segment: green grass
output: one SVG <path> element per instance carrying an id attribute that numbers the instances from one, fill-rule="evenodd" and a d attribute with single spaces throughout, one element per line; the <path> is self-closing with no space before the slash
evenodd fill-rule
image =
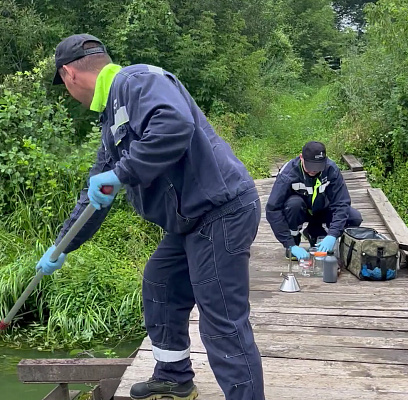
<path id="1" fill-rule="evenodd" d="M 233 116 L 229 115 L 213 119 L 212 122 L 217 130 L 225 140 L 229 142 L 238 158 L 243 162 L 254 179 L 264 178 L 270 176 L 271 165 L 274 159 L 284 160 L 298 156 L 305 142 L 312 140 L 322 141 L 326 145 L 329 157 L 340 164 L 340 153 L 336 135 L 336 126 L 340 117 L 334 104 L 330 86 L 310 87 L 304 85 L 297 87 L 289 92 L 275 93 L 262 111 L 260 116 Z"/>
<path id="2" fill-rule="evenodd" d="M 289 159 L 298 155 L 306 142 L 313 140 L 320 141 L 326 144 L 328 155 L 334 159 L 338 158 L 333 132 L 334 132 L 338 117 L 335 106 L 332 105 L 330 87 L 326 85 L 320 88 L 306 87 L 306 86 L 291 93 L 285 93 L 277 96 L 269 108 L 269 116 L 266 120 L 266 129 L 271 149 L 275 156 L 283 156 Z"/>
<path id="3" fill-rule="evenodd" d="M 12 326 L 1 339 L 16 346 L 26 344 L 48 348 L 70 347 L 74 346 L 91 347 L 95 342 L 113 343 L 119 340 L 128 340 L 143 337 L 141 286 L 143 268 L 147 260 L 155 249 L 162 236 L 160 229 L 143 220 L 127 207 L 122 207 L 112 211 L 101 228 L 92 239 L 68 256 L 63 268 L 50 276 L 45 276 L 19 312 Z M 35 266 L 46 246 L 35 239 L 22 241 L 19 235 L 6 231 L 3 226 L 0 230 L 0 244 L 3 249 L 0 260 L 0 316 L 5 316 L 35 274 Z"/>

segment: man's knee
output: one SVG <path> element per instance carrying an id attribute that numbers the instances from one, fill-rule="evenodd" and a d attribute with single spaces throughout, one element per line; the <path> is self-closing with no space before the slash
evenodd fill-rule
<path id="1" fill-rule="evenodd" d="M 292 236 L 296 236 L 303 223 L 306 222 L 307 208 L 305 201 L 299 196 L 294 195 L 289 197 L 285 203 L 284 208 L 284 215 L 287 222 L 291 230 L 295 230 L 298 232 L 291 232 Z"/>
<path id="2" fill-rule="evenodd" d="M 350 207 L 349 217 L 347 222 L 347 226 L 353 227 L 357 227 L 360 226 L 363 220 L 361 213 L 357 210 L 353 208 Z"/>
<path id="3" fill-rule="evenodd" d="M 286 201 L 284 205 L 284 209 L 285 211 L 289 211 L 293 213 L 306 212 L 307 210 L 307 206 L 305 202 L 302 198 L 302 197 L 295 195 L 291 195 Z"/>

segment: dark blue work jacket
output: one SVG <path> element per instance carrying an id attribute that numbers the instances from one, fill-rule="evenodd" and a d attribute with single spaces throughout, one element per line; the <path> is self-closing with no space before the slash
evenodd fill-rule
<path id="1" fill-rule="evenodd" d="M 90 176 L 112 169 L 125 186 L 130 202 L 142 217 L 157 224 L 167 231 L 174 233 L 186 233 L 192 230 L 201 216 L 233 199 L 238 195 L 254 187 L 254 183 L 243 164 L 235 157 L 229 145 L 217 135 L 186 89 L 175 76 L 158 67 L 140 64 L 123 68 L 115 77 L 110 89 L 107 105 L 101 116 L 102 130 L 102 144 L 97 154 L 97 160 L 91 171 Z M 73 251 L 96 232 L 109 210 L 104 209 L 96 213 L 71 243 L 66 252 Z M 88 203 L 87 190 L 81 192 L 80 198 L 70 218 L 66 221 L 60 234 L 57 243 L 74 222 Z"/>

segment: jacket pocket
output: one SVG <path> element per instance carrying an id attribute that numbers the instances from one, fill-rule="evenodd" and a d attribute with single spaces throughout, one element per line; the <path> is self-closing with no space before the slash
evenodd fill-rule
<path id="1" fill-rule="evenodd" d="M 261 211 L 257 209 L 259 206 L 259 200 L 242 207 L 233 213 L 225 215 L 222 219 L 223 228 L 224 232 L 225 248 L 231 254 L 237 253 L 248 250 L 256 236 L 258 228 L 259 220 L 256 213 Z"/>
<path id="2" fill-rule="evenodd" d="M 182 216 L 179 212 L 179 205 L 176 191 L 173 184 L 169 180 L 169 186 L 165 196 L 166 218 L 167 221 L 165 229 L 171 232 L 181 234 L 190 232 L 195 226 L 199 218 L 190 218 Z"/>
<path id="3" fill-rule="evenodd" d="M 128 123 L 124 123 L 118 127 L 113 135 L 114 140 L 114 144 L 116 147 L 124 141 L 124 140 L 129 133 L 130 128 Z"/>

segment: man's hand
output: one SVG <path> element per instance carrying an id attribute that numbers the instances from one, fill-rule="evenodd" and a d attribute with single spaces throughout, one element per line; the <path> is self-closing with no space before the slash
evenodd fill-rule
<path id="1" fill-rule="evenodd" d="M 99 211 L 102 207 L 108 207 L 113 201 L 115 196 L 121 188 L 121 183 L 116 175 L 113 170 L 111 170 L 106 172 L 95 175 L 90 178 L 90 183 L 88 191 L 88 197 L 92 205 Z M 113 186 L 113 192 L 110 194 L 103 194 L 101 190 L 103 186 Z"/>
<path id="2" fill-rule="evenodd" d="M 290 249 L 291 252 L 298 260 L 303 259 L 307 259 L 311 256 L 310 255 L 306 250 L 299 246 L 292 246 Z"/>
<path id="3" fill-rule="evenodd" d="M 334 247 L 336 240 L 336 239 L 334 236 L 328 235 L 319 243 L 317 245 L 319 253 L 320 252 L 325 252 L 332 251 Z"/>
<path id="4" fill-rule="evenodd" d="M 48 248 L 48 249 L 41 258 L 36 267 L 37 272 L 41 269 L 41 270 L 44 275 L 51 275 L 56 269 L 60 269 L 62 266 L 65 260 L 66 256 L 66 254 L 62 253 L 60 255 L 56 261 L 51 263 L 50 258 L 56 247 L 55 245 L 52 246 Z"/>

